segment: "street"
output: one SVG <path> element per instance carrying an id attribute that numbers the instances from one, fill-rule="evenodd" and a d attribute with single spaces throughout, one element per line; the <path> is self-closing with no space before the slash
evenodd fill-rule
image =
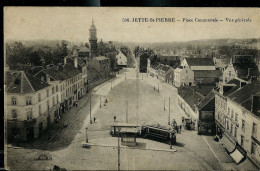
<path id="1" fill-rule="evenodd" d="M 138 73 L 137 69 L 127 68 L 114 79 L 94 88 L 92 92 L 91 105 L 91 119 L 96 118 L 96 122 L 90 125 L 90 102 L 86 95 L 80 100 L 77 112 L 71 119 L 67 128 L 62 129 L 53 140 L 46 146 L 45 150 L 52 156 L 52 160 L 34 160 L 35 156 L 43 151 L 40 149 L 8 148 L 8 165 L 15 167 L 9 169 L 52 169 L 54 165 L 71 170 L 116 170 L 118 166 L 117 141 L 117 137 L 111 137 L 109 133 L 110 127 L 114 122 L 114 117 L 116 114 L 116 122 L 125 122 L 141 124 L 154 124 L 167 125 L 169 118 L 169 107 L 170 109 L 170 120 L 175 119 L 178 125 L 181 123 L 181 117 L 186 115 L 180 109 L 177 102 L 177 89 L 170 85 L 162 82 L 145 74 Z M 203 137 L 197 135 L 195 131 L 182 130 L 181 134 L 177 134 L 177 142 L 172 148 L 178 151 L 171 151 L 168 144 L 158 142 L 146 139 L 138 138 L 136 148 L 131 148 L 121 145 L 120 168 L 124 170 L 218 170 L 222 169 L 221 165 L 210 149 Z M 87 128 L 88 141 L 92 145 L 90 149 L 81 148 L 82 143 L 86 142 L 86 126 Z M 206 138 L 210 141 L 214 138 Z"/>

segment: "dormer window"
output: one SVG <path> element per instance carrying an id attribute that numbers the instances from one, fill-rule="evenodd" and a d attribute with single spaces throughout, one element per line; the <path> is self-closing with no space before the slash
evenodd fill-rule
<path id="1" fill-rule="evenodd" d="M 26 100 L 26 105 L 31 105 L 32 103 L 32 98 L 31 97 L 27 97 Z"/>
<path id="2" fill-rule="evenodd" d="M 12 105 L 16 105 L 16 97 L 12 97 L 12 101 L 11 99 L 12 102 Z"/>

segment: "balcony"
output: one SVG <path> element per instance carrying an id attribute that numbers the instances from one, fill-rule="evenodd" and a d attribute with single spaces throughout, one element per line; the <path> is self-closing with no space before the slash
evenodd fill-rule
<path id="1" fill-rule="evenodd" d="M 32 124 L 36 123 L 36 118 L 34 118 L 30 119 L 24 120 L 24 123 L 27 124 Z"/>

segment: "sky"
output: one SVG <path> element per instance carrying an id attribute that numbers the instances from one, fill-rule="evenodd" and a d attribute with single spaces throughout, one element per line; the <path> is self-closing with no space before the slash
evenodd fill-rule
<path id="1" fill-rule="evenodd" d="M 164 8 L 146 7 L 144 8 L 126 7 L 56 7 L 4 7 L 4 40 L 10 39 L 13 40 L 33 40 L 38 39 L 75 41 L 88 42 L 90 25 L 93 18 L 97 31 L 97 36 L 99 40 L 108 41 L 133 42 L 174 42 L 194 40 L 207 39 L 236 38 L 236 39 L 245 38 L 260 38 L 260 8 L 168 8 Z M 132 22 L 132 18 L 175 18 L 176 22 Z M 194 22 L 194 18 L 205 19 L 216 18 L 223 21 L 218 23 L 206 22 Z M 225 18 L 235 19 L 242 18 L 246 19 L 250 18 L 252 22 L 227 22 Z M 193 19 L 193 22 L 183 22 L 183 18 Z M 122 22 L 123 18 L 129 18 L 130 22 Z"/>

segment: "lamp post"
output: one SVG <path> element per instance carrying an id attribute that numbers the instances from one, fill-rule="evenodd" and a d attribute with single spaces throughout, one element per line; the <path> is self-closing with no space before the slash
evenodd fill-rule
<path id="1" fill-rule="evenodd" d="M 142 75 L 142 81 L 143 79 L 143 73 Z"/>
<path id="2" fill-rule="evenodd" d="M 100 98 L 100 109 L 101 107 L 101 96 Z"/>
<path id="3" fill-rule="evenodd" d="M 126 103 L 126 123 L 128 123 L 128 100 Z"/>
<path id="4" fill-rule="evenodd" d="M 168 121 L 168 125 L 170 125 L 170 96 L 169 98 L 169 110 Z"/>
<path id="5" fill-rule="evenodd" d="M 90 94 L 90 124 L 92 124 L 91 111 L 91 100 L 92 96 Z"/>
<path id="6" fill-rule="evenodd" d="M 126 79 L 126 72 L 125 74 L 125 81 Z"/>
<path id="7" fill-rule="evenodd" d="M 165 107 L 165 98 L 164 101 L 164 112 L 166 110 Z"/>
<path id="8" fill-rule="evenodd" d="M 158 93 L 159 91 L 159 82 L 158 84 Z"/>
<path id="9" fill-rule="evenodd" d="M 118 171 L 120 171 L 120 144 L 119 137 L 120 131 L 120 127 L 118 127 Z"/>
<path id="10" fill-rule="evenodd" d="M 111 91 L 112 89 L 112 80 L 111 82 Z"/>
<path id="11" fill-rule="evenodd" d="M 85 128 L 86 132 L 86 143 L 88 143 L 88 137 L 87 133 L 88 127 Z"/>

